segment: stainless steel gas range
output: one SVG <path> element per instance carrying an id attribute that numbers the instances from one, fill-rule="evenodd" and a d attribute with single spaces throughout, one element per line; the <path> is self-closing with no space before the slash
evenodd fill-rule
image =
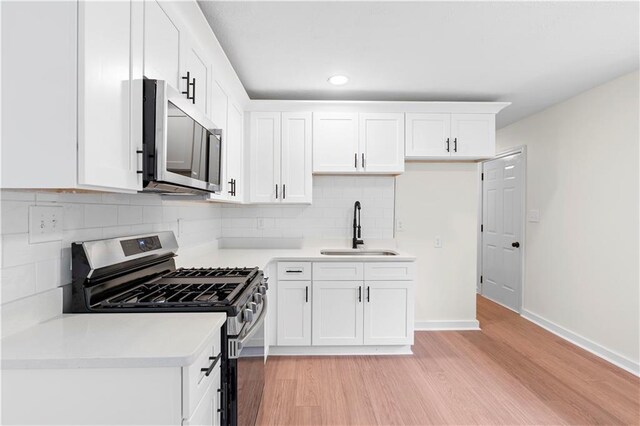
<path id="1" fill-rule="evenodd" d="M 268 284 L 259 268 L 223 268 L 177 269 L 174 260 L 179 245 L 171 231 L 151 234 L 72 243 L 72 291 L 71 312 L 82 313 L 137 312 L 141 313 L 168 312 L 226 312 L 227 320 L 222 332 L 222 397 L 221 422 L 228 425 L 254 425 L 259 410 L 264 382 L 265 348 L 264 327 L 268 306 L 267 299 Z"/>

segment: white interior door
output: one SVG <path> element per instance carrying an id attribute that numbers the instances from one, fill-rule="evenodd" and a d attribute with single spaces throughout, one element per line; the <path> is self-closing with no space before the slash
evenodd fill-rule
<path id="1" fill-rule="evenodd" d="M 482 258 L 482 275 L 481 294 L 486 297 L 518 312 L 521 308 L 522 280 L 522 226 L 523 220 L 522 202 L 524 194 L 523 185 L 523 171 L 522 154 L 517 154 L 489 161 L 483 163 L 483 205 Z"/>

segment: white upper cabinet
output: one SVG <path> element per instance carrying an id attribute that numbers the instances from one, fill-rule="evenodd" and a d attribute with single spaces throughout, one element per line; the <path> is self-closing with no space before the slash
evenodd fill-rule
<path id="1" fill-rule="evenodd" d="M 404 172 L 404 113 L 325 113 L 313 113 L 314 118 L 313 139 L 313 173 L 363 173 L 396 174 Z"/>
<path id="2" fill-rule="evenodd" d="M 180 71 L 179 67 L 180 59 L 180 31 L 171 18 L 156 0 L 149 0 L 144 2 L 144 76 L 151 79 L 164 80 L 175 89 L 180 89 Z"/>
<path id="3" fill-rule="evenodd" d="M 142 147 L 142 112 L 141 108 L 142 56 L 142 35 L 143 5 L 139 2 L 80 2 L 78 10 L 78 62 L 78 184 L 120 190 L 140 190 L 142 186 L 141 177 L 137 172 L 139 168 L 137 151 Z M 138 21 L 138 25 L 131 24 Z"/>
<path id="4" fill-rule="evenodd" d="M 449 156 L 450 144 L 451 114 L 408 113 L 406 116 L 406 158 L 442 157 Z"/>
<path id="5" fill-rule="evenodd" d="M 360 148 L 361 170 L 372 173 L 402 173 L 404 169 L 404 113 L 368 113 L 360 115 L 360 136 L 359 140 Z"/>
<path id="6" fill-rule="evenodd" d="M 313 113 L 313 172 L 318 173 L 332 172 L 351 173 L 360 171 L 360 160 L 358 156 L 359 151 L 358 114 L 350 113 Z"/>
<path id="7" fill-rule="evenodd" d="M 495 155 L 495 114 L 452 114 L 451 122 L 452 156 L 467 158 L 487 158 Z"/>
<path id="8" fill-rule="evenodd" d="M 250 147 L 251 153 L 251 175 L 250 202 L 259 203 L 311 203 L 312 197 L 311 146 L 311 113 L 303 113 L 253 112 L 251 116 L 251 127 Z"/>
<path id="9" fill-rule="evenodd" d="M 301 113 L 282 113 L 281 169 L 282 196 L 280 200 L 284 203 L 311 203 L 312 197 L 312 127 L 311 113 L 299 112 Z"/>
<path id="10" fill-rule="evenodd" d="M 203 49 L 201 49 L 198 42 L 189 37 L 185 30 L 181 32 L 180 65 L 181 70 L 180 91 L 195 105 L 205 114 L 209 114 L 208 105 L 210 93 L 209 89 L 210 81 L 210 67 Z"/>
<path id="11" fill-rule="evenodd" d="M 435 159 L 468 160 L 489 158 L 495 155 L 495 114 L 458 114 L 419 113 L 406 115 L 406 159 Z"/>
<path id="12" fill-rule="evenodd" d="M 280 178 L 281 121 L 281 114 L 270 112 L 251 112 L 251 137 L 250 141 L 251 169 L 250 202 L 259 203 L 269 203 L 277 201 L 281 195 Z"/>
<path id="13" fill-rule="evenodd" d="M 240 107 L 229 101 L 228 106 L 228 111 L 225 152 L 226 150 L 226 177 L 225 181 L 227 185 L 226 193 L 230 201 L 235 201 L 242 202 L 243 198 L 244 178 L 244 170 L 243 163 L 244 159 L 243 122 L 243 113 Z M 213 107 L 215 111 L 215 101 Z"/>

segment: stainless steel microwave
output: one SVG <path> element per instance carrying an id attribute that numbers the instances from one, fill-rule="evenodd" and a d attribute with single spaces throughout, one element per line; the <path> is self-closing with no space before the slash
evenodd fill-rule
<path id="1" fill-rule="evenodd" d="M 221 171 L 222 131 L 201 112 L 187 99 L 164 81 L 145 79 L 143 83 L 143 191 L 166 193 L 203 193 L 221 191 Z"/>

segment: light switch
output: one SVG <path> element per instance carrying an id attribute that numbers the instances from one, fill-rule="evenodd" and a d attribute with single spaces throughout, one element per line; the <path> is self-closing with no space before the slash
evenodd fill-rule
<path id="1" fill-rule="evenodd" d="M 531 222 L 539 222 L 540 220 L 540 213 L 538 209 L 530 209 L 528 212 L 528 221 Z"/>
<path id="2" fill-rule="evenodd" d="M 403 221 L 399 219 L 397 219 L 396 222 L 396 231 L 404 231 Z"/>
<path id="3" fill-rule="evenodd" d="M 436 235 L 434 242 L 434 247 L 437 248 L 442 248 L 442 241 L 441 237 L 437 236 Z"/>
<path id="4" fill-rule="evenodd" d="M 32 244 L 62 240 L 63 218 L 63 214 L 64 210 L 62 206 L 29 206 L 29 243 Z"/>

